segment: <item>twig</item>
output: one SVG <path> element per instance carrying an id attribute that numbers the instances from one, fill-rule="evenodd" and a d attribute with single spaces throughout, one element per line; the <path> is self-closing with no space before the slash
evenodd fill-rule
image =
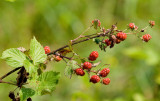
<path id="1" fill-rule="evenodd" d="M 99 34 L 85 39 L 75 42 L 72 43 L 72 46 L 79 43 L 87 41 L 91 39 L 96 38 L 102 36 L 108 36 L 108 33 L 112 30 L 108 29 L 105 33 L 106 34 L 102 33 Z M 62 47 L 57 49 L 58 50 L 55 50 L 47 54 L 48 55 L 54 54 L 59 51 L 65 48 L 69 47 L 69 45 L 66 45 Z"/>
<path id="2" fill-rule="evenodd" d="M 0 83 L 4 83 L 17 86 L 16 84 L 9 82 L 7 82 L 0 80 Z"/>
<path id="3" fill-rule="evenodd" d="M 78 37 L 73 40 L 70 41 L 74 42 L 81 38 L 86 37 L 82 35 L 89 30 L 93 25 L 89 27 L 83 32 L 82 33 L 82 34 L 78 36 L 80 37 Z"/>
<path id="4" fill-rule="evenodd" d="M 12 70 L 6 74 L 1 77 L 0 80 L 1 80 L 13 73 L 21 68 L 22 67 L 17 67 L 19 68 L 16 68 Z"/>

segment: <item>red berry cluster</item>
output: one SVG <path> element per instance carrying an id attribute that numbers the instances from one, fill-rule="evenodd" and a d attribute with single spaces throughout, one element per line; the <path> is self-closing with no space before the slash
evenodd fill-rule
<path id="1" fill-rule="evenodd" d="M 94 83 L 98 83 L 101 79 L 102 76 L 102 78 L 107 76 L 109 74 L 110 70 L 109 68 L 104 68 L 104 69 L 100 71 L 99 70 L 97 71 L 92 72 L 97 74 L 96 75 L 92 75 L 90 78 L 90 82 Z M 76 74 L 80 76 L 84 76 L 85 74 L 84 70 L 85 70 L 90 73 L 91 72 L 93 71 L 91 70 L 93 66 L 94 65 L 90 62 L 87 61 L 83 63 L 82 67 L 78 68 L 74 70 Z M 93 51 L 89 56 L 88 60 L 93 61 L 97 59 L 98 57 L 98 52 L 97 51 Z M 103 84 L 108 85 L 110 83 L 110 79 L 108 78 L 104 79 L 102 81 Z"/>
<path id="2" fill-rule="evenodd" d="M 95 75 L 91 76 L 90 81 L 90 82 L 94 83 L 98 83 L 101 79 L 100 77 L 103 77 L 101 78 L 105 77 L 109 74 L 110 70 L 109 68 L 105 68 L 103 69 L 100 71 L 99 71 L 97 75 Z M 106 85 L 108 85 L 110 83 L 110 79 L 109 78 L 106 78 L 102 79 L 102 83 Z"/>
<path id="3" fill-rule="evenodd" d="M 75 71 L 76 74 L 81 76 L 85 75 L 84 69 L 89 70 L 92 68 L 92 63 L 86 61 L 86 62 L 83 63 L 82 68 L 77 68 Z M 91 61 L 93 61 L 97 59 L 98 57 L 98 52 L 96 51 L 94 51 L 90 54 L 88 59 Z"/>
<path id="4" fill-rule="evenodd" d="M 85 75 L 84 69 L 89 70 L 92 68 L 92 64 L 89 62 L 84 62 L 82 68 L 79 68 L 75 69 L 75 73 L 78 75 L 83 76 Z"/>
<path id="5" fill-rule="evenodd" d="M 117 33 L 116 37 L 115 35 L 111 35 L 113 36 L 109 39 L 104 40 L 104 43 L 107 45 L 105 46 L 110 46 L 111 49 L 113 47 L 115 43 L 118 44 L 122 41 L 123 41 L 127 38 L 127 34 L 122 32 L 118 32 L 120 33 Z"/>
<path id="6" fill-rule="evenodd" d="M 45 46 L 44 48 L 45 52 L 45 54 L 47 54 L 51 52 L 50 49 L 50 47 L 49 46 Z M 59 56 L 57 56 L 53 55 L 53 59 L 58 62 L 62 60 L 63 59 Z M 51 58 L 51 60 L 52 60 L 52 59 Z"/>
<path id="7" fill-rule="evenodd" d="M 147 42 L 152 38 L 150 34 L 146 34 L 142 36 L 142 40 L 146 42 Z"/>
<path id="8" fill-rule="evenodd" d="M 140 32 L 144 32 L 144 31 L 148 26 L 141 30 L 142 31 L 136 31 L 138 28 L 134 23 L 129 23 L 128 28 L 125 30 L 124 31 L 118 30 L 116 25 L 112 25 L 112 28 L 108 30 L 105 30 L 105 28 L 103 28 L 102 29 L 100 20 L 96 19 L 92 21 L 92 25 L 95 29 L 100 28 L 101 32 L 100 34 L 105 37 L 107 37 L 109 38 L 104 40 L 104 38 L 102 39 L 101 40 L 96 37 L 95 38 L 93 41 L 97 44 L 98 44 L 101 49 L 102 50 L 106 51 L 107 46 L 110 46 L 110 48 L 114 47 L 115 44 L 119 44 L 120 42 L 125 40 L 127 38 L 127 34 L 131 34 L 133 33 L 125 33 L 123 32 L 129 29 L 131 29 L 133 32 L 135 29 L 136 32 L 134 34 L 136 34 Z M 90 78 L 90 82 L 95 83 L 97 83 L 101 81 L 103 84 L 108 85 L 110 83 L 110 79 L 108 78 L 103 78 L 105 77 L 109 74 L 110 70 L 109 68 L 105 68 L 100 71 L 98 70 L 96 71 L 92 70 L 92 67 L 96 67 L 94 63 L 92 62 L 95 61 L 98 57 L 99 55 L 97 51 L 92 51 L 89 56 L 87 62 L 85 59 L 85 62 L 78 68 L 74 70 L 75 74 L 79 75 L 80 76 L 84 76 L 85 74 L 85 70 L 90 75 L 91 72 L 95 73 L 97 75 L 92 75 Z M 147 42 L 152 38 L 150 34 L 146 34 L 142 36 L 142 40 L 146 42 Z M 44 46 L 45 54 L 51 53 L 50 52 L 50 48 L 48 46 Z M 59 61 L 62 59 L 60 56 L 58 56 L 54 55 L 54 60 L 58 62 Z M 152 27 L 155 26 L 155 22 L 153 21 L 149 21 L 149 25 Z M 73 58 L 69 58 L 70 60 Z M 60 51 L 59 53 L 61 54 Z M 94 38 L 93 36 L 92 38 Z"/>
<path id="9" fill-rule="evenodd" d="M 106 31 L 104 27 L 100 27 L 101 33 L 102 31 L 105 37 L 105 35 L 109 38 L 107 39 L 101 39 L 97 38 L 93 39 L 94 42 L 99 45 L 100 49 L 106 52 L 106 48 L 109 46 L 111 48 L 113 48 L 115 44 L 119 44 L 120 42 L 125 40 L 127 38 L 127 34 L 139 34 L 140 32 L 144 32 L 144 31 L 148 26 L 143 29 L 142 28 L 139 32 L 138 29 L 138 27 L 133 23 L 129 23 L 128 26 L 128 28 L 123 31 L 119 30 L 118 30 L 116 25 L 112 25 L 112 28 L 107 30 Z M 142 35 L 142 40 L 146 42 L 148 42 L 151 38 L 151 36 L 149 35 L 144 35 L 143 37 Z M 149 23 L 151 27 L 155 26 L 155 21 L 149 21 Z M 129 29 L 131 29 L 132 31 L 136 31 L 135 32 L 123 33 Z M 93 20 L 92 23 L 93 26 L 96 21 L 97 23 L 100 22 L 100 21 L 96 19 L 97 20 Z M 95 60 L 95 58 L 91 58 L 89 57 L 90 60 L 93 61 Z M 109 34 L 110 29 L 111 31 Z"/>

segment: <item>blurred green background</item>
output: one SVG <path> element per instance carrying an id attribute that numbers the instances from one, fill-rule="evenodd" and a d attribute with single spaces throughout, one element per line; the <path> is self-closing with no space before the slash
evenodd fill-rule
<path id="1" fill-rule="evenodd" d="M 99 59 L 97 60 L 102 60 L 104 64 L 111 64 L 110 70 L 112 70 L 108 76 L 111 80 L 111 84 L 107 86 L 100 84 L 92 84 L 88 82 L 89 80 L 87 76 L 83 77 L 79 77 L 75 76 L 71 79 L 64 76 L 64 69 L 66 64 L 62 61 L 59 63 L 53 63 L 48 64 L 49 68 L 47 69 L 58 71 L 61 73 L 61 78 L 58 85 L 56 89 L 52 95 L 38 96 L 33 97 L 33 101 L 160 101 L 160 43 L 159 45 L 160 37 L 159 31 L 160 25 L 160 5 L 160 0 L 6 0 L 0 0 L 0 54 L 5 50 L 9 48 L 15 48 L 23 46 L 27 49 L 29 48 L 29 44 L 32 37 L 35 36 L 40 43 L 45 46 L 46 45 L 50 46 L 52 50 L 56 49 L 64 45 L 70 40 L 75 38 L 87 28 L 90 24 L 92 20 L 96 18 L 100 20 L 102 24 L 105 28 L 109 28 L 113 24 L 118 23 L 118 28 L 124 30 L 129 22 L 133 22 L 140 28 L 145 27 L 148 23 L 149 20 L 156 20 L 156 25 L 153 29 L 149 28 L 146 33 L 151 34 L 152 38 L 147 44 L 143 42 L 134 35 L 128 35 L 127 40 L 117 45 L 111 49 L 107 48 L 107 52 L 104 52 L 99 49 L 97 45 L 90 41 L 74 46 L 76 52 L 82 56 L 86 58 L 91 51 L 95 50 L 99 52 Z M 0 84 L 0 101 L 10 101 L 8 96 L 8 92 L 15 89 L 15 86 L 4 84 Z M 2 60 L 0 60 L 0 76 L 4 75 L 8 71 L 12 69 Z M 15 81 L 15 75 L 9 77 L 5 80 L 11 81 Z M 93 28 L 89 33 L 96 32 Z M 14 2 L 8 2 L 10 1 L 16 1 Z"/>

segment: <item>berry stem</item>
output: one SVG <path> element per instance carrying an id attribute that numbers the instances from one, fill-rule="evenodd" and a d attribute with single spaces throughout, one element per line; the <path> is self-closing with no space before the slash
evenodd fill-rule
<path id="1" fill-rule="evenodd" d="M 127 28 L 122 31 L 123 32 L 124 32 L 128 30 Z"/>

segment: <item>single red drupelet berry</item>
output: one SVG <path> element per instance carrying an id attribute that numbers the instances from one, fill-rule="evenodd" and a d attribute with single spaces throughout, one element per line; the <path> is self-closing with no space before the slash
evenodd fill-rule
<path id="1" fill-rule="evenodd" d="M 135 28 L 135 24 L 134 23 L 130 23 L 129 26 L 129 28 L 134 29 Z"/>
<path id="2" fill-rule="evenodd" d="M 46 54 L 50 53 L 50 47 L 48 46 L 46 46 L 44 47 L 45 53 Z"/>
<path id="3" fill-rule="evenodd" d="M 101 70 L 99 74 L 101 77 L 105 77 L 109 74 L 110 70 L 109 68 L 105 68 Z"/>
<path id="4" fill-rule="evenodd" d="M 93 61 L 97 59 L 99 54 L 98 53 L 97 51 L 93 51 L 89 56 L 89 60 Z"/>
<path id="5" fill-rule="evenodd" d="M 81 68 L 77 68 L 75 71 L 76 74 L 82 76 L 86 75 L 85 74 L 84 70 Z"/>
<path id="6" fill-rule="evenodd" d="M 111 45 L 111 41 L 108 39 L 106 39 L 105 42 L 107 46 L 110 46 Z"/>
<path id="7" fill-rule="evenodd" d="M 57 62 L 61 61 L 62 58 L 60 56 L 56 56 L 55 59 Z"/>
<path id="8" fill-rule="evenodd" d="M 91 69 L 92 68 L 92 64 L 89 62 L 84 62 L 83 65 L 83 69 Z"/>
<path id="9" fill-rule="evenodd" d="M 117 33 L 116 37 L 121 40 L 124 41 L 127 37 L 126 33 L 120 32 L 118 33 Z"/>
<path id="10" fill-rule="evenodd" d="M 96 75 L 93 75 L 92 77 L 91 75 L 90 82 L 94 83 L 98 83 L 100 81 L 100 77 Z"/>
<path id="11" fill-rule="evenodd" d="M 106 85 L 108 85 L 110 83 L 110 79 L 108 78 L 106 78 L 102 80 L 102 83 Z"/>
<path id="12" fill-rule="evenodd" d="M 152 38 L 150 34 L 146 34 L 144 35 L 143 35 L 142 39 L 143 37 L 143 41 L 147 42 Z"/>

